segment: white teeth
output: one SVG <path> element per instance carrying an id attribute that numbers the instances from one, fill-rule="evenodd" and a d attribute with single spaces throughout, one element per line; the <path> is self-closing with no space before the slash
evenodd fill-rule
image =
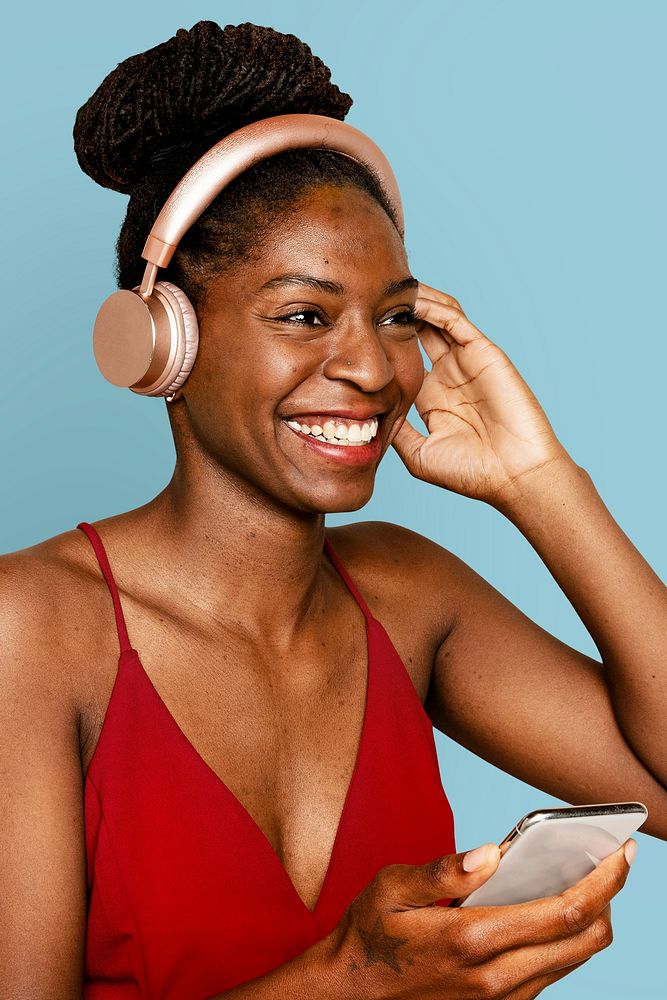
<path id="1" fill-rule="evenodd" d="M 302 424 L 295 420 L 285 420 L 289 427 L 304 434 L 313 436 L 317 440 L 344 446 L 366 444 L 375 437 L 378 431 L 378 421 L 375 417 L 361 425 L 355 424 L 346 425 L 341 423 L 337 424 L 331 420 L 325 421 L 323 426 L 316 424 L 312 425 Z"/>

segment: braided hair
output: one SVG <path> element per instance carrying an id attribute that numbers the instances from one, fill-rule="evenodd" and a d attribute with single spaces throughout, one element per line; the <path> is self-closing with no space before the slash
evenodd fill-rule
<path id="1" fill-rule="evenodd" d="M 352 105 L 352 98 L 330 81 L 330 69 L 297 36 L 250 23 L 224 26 L 203 20 L 153 48 L 125 59 L 110 73 L 77 113 L 73 132 L 75 152 L 80 166 L 97 184 L 130 195 L 127 211 L 116 245 L 116 277 L 120 288 L 132 288 L 140 283 L 145 264 L 140 255 L 147 236 L 164 202 L 189 167 L 221 138 L 244 125 L 274 115 L 290 113 L 322 114 L 342 121 Z M 291 214 L 300 195 L 319 185 L 353 186 L 370 194 L 398 227 L 393 208 L 375 175 L 351 158 L 327 149 L 303 148 L 278 153 L 253 165 L 228 184 L 184 236 L 168 268 L 160 275 L 181 287 L 196 308 L 203 305 L 208 281 L 256 252 L 278 217 Z"/>

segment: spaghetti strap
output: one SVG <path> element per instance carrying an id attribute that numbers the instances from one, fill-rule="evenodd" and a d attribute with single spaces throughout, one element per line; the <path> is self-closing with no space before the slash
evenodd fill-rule
<path id="1" fill-rule="evenodd" d="M 101 570 L 110 591 L 112 598 L 121 654 L 132 649 L 129 638 L 118 591 L 110 566 L 107 555 L 100 537 L 93 525 L 87 522 L 80 522 L 76 527 L 82 530 L 88 537 L 92 544 Z"/>
<path id="2" fill-rule="evenodd" d="M 324 539 L 324 549 L 333 564 L 362 610 L 367 620 L 373 620 L 373 616 L 368 606 L 356 587 L 346 569 L 327 538 Z"/>

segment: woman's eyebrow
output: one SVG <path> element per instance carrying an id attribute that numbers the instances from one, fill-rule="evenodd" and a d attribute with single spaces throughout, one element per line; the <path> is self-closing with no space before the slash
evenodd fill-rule
<path id="1" fill-rule="evenodd" d="M 285 285 L 304 285 L 327 293 L 339 295 L 345 294 L 344 286 L 339 283 L 309 275 L 290 273 L 272 278 L 261 286 L 259 292 Z M 387 297 L 418 286 L 418 280 L 413 275 L 390 282 L 384 289 L 381 297 Z"/>

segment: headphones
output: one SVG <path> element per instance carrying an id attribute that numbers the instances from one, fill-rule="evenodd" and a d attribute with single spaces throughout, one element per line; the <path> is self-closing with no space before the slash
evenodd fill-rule
<path id="1" fill-rule="evenodd" d="M 147 263 L 141 284 L 133 289 L 116 291 L 103 302 L 95 321 L 93 339 L 94 354 L 99 369 L 107 381 L 142 395 L 163 396 L 171 402 L 189 375 L 196 358 L 199 340 L 198 323 L 194 309 L 184 292 L 169 281 L 156 281 L 157 270 L 168 265 L 183 236 L 227 184 L 256 162 L 288 149 L 305 147 L 328 148 L 348 156 L 369 169 L 380 183 L 395 211 L 402 237 L 404 225 L 401 197 L 395 177 L 387 159 L 377 145 L 360 130 L 337 119 L 315 114 L 284 114 L 257 121 L 232 132 L 216 144 L 193 165 L 173 190 L 160 212 L 147 239 L 142 254 Z"/>

